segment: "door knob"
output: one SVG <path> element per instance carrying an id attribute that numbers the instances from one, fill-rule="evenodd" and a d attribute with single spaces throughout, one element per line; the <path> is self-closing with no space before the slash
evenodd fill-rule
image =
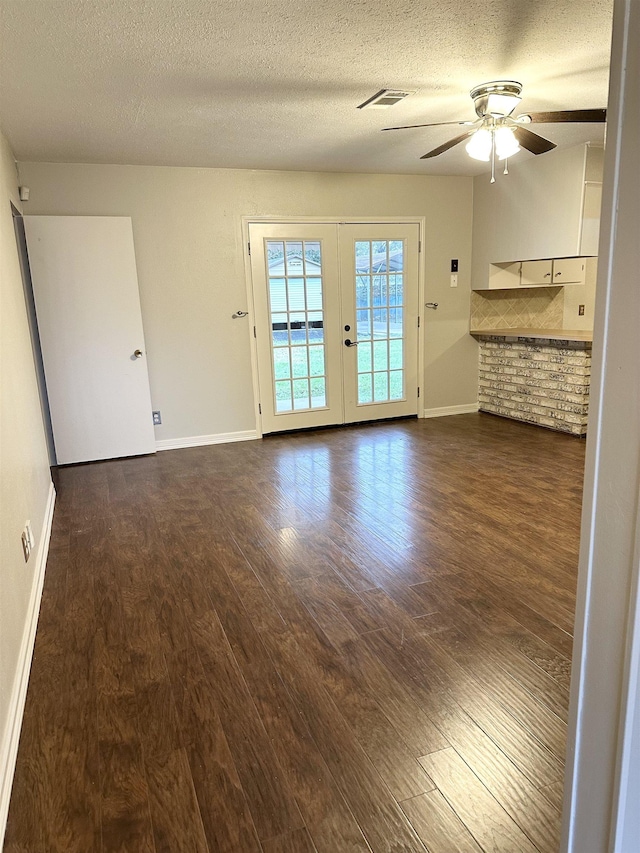
<path id="1" fill-rule="evenodd" d="M 140 358 L 143 356 L 143 352 L 139 349 L 136 349 L 133 354 L 135 357 L 136 358 Z"/>
<path id="2" fill-rule="evenodd" d="M 350 340 L 348 337 L 344 342 L 347 347 L 351 347 L 359 345 L 358 344 L 358 342 Z"/>

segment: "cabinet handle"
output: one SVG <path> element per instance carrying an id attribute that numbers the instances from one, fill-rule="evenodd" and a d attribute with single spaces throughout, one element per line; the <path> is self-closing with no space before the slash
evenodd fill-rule
<path id="1" fill-rule="evenodd" d="M 551 273 L 549 272 L 545 274 L 544 273 L 544 277 L 550 277 L 551 275 Z"/>
<path id="2" fill-rule="evenodd" d="M 561 271 L 559 271 L 555 273 L 555 276 L 559 276 L 561 275 Z"/>

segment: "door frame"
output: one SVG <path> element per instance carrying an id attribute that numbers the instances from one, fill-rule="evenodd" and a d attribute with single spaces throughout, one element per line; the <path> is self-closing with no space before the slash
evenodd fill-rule
<path id="1" fill-rule="evenodd" d="M 258 373 L 258 361 L 257 340 L 255 336 L 255 312 L 253 286 L 249 248 L 249 229 L 251 224 L 330 224 L 334 225 L 347 224 L 413 224 L 418 226 L 419 234 L 418 265 L 418 316 L 419 320 L 418 339 L 418 369 L 417 374 L 420 393 L 418 401 L 418 417 L 422 417 L 424 389 L 424 378 L 425 342 L 424 338 L 425 271 L 426 217 L 414 216 L 356 217 L 280 216 L 247 216 L 241 216 L 241 242 L 243 257 L 248 317 L 248 335 L 250 344 L 253 399 L 257 438 L 261 438 L 263 434 Z"/>

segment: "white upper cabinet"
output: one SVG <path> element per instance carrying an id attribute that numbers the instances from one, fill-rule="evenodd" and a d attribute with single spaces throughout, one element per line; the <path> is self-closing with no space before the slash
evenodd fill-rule
<path id="1" fill-rule="evenodd" d="M 585 284 L 585 274 L 586 258 L 563 258 L 529 261 L 523 261 L 520 266 L 520 287 L 543 286 L 562 286 L 572 284 Z"/>
<path id="2" fill-rule="evenodd" d="M 560 258 L 553 261 L 552 275 L 551 280 L 554 285 L 579 284 L 584 284 L 585 280 L 585 271 L 586 259 L 581 257 L 579 258 Z"/>
<path id="3" fill-rule="evenodd" d="M 535 260 L 533 261 L 524 261 L 521 265 L 521 269 L 520 286 L 531 286 L 550 285 L 553 281 L 553 260 Z"/>
<path id="4" fill-rule="evenodd" d="M 554 287 L 579 284 L 585 284 L 587 262 L 591 259 L 584 257 L 579 258 L 564 258 L 533 260 L 528 260 L 505 264 L 491 264 L 489 275 L 484 287 L 474 287 L 473 290 L 502 290 L 525 287 Z"/>
<path id="5" fill-rule="evenodd" d="M 570 258 L 597 254 L 603 152 L 601 148 L 589 145 L 580 145 L 571 148 L 556 150 L 538 157 L 511 161 L 509 175 L 499 174 L 493 185 L 484 174 L 474 179 L 474 198 L 472 284 L 473 289 L 496 288 L 496 283 L 489 284 L 490 265 L 499 265 L 504 270 L 517 261 L 536 261 L 541 258 Z"/>

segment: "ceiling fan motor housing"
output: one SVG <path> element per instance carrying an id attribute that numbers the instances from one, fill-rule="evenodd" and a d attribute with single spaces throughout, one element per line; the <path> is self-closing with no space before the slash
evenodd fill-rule
<path id="1" fill-rule="evenodd" d="M 478 86 L 471 90 L 470 95 L 474 102 L 475 111 L 480 118 L 491 116 L 498 118 L 510 115 L 516 107 L 521 99 L 522 84 L 516 81 L 492 81 Z"/>

